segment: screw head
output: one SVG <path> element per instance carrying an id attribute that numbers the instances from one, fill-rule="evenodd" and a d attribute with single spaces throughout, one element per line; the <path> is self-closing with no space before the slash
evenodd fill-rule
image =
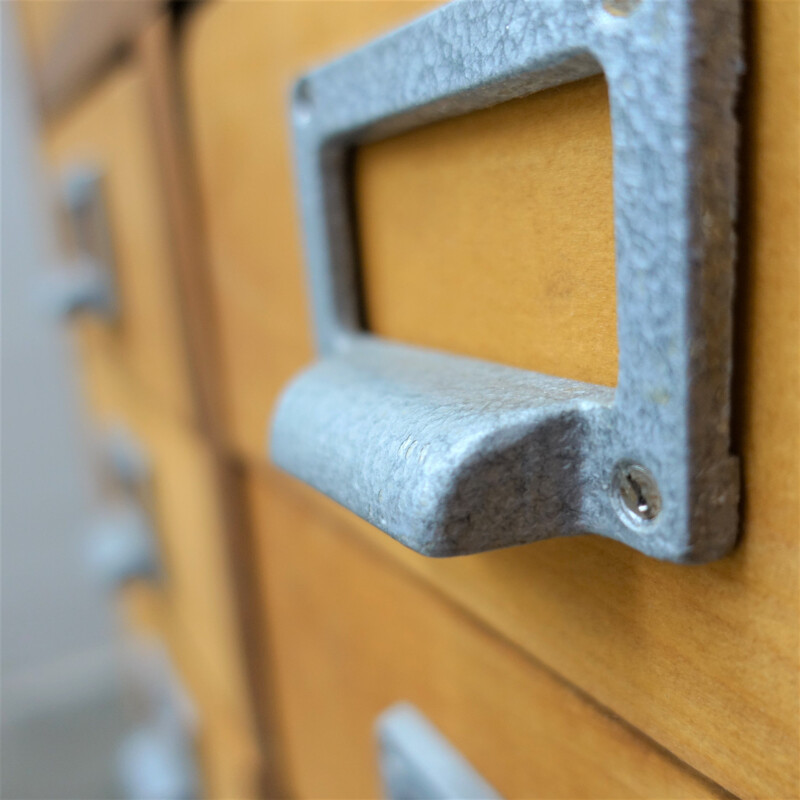
<path id="1" fill-rule="evenodd" d="M 657 483 L 652 473 L 642 465 L 630 462 L 621 462 L 615 467 L 612 487 L 618 515 L 628 524 L 640 528 L 644 525 L 653 522 L 660 513 L 662 506 L 662 500 Z"/>
<path id="2" fill-rule="evenodd" d="M 294 107 L 298 120 L 304 124 L 310 121 L 313 112 L 314 100 L 312 86 L 307 78 L 303 78 L 295 85 L 294 94 Z"/>

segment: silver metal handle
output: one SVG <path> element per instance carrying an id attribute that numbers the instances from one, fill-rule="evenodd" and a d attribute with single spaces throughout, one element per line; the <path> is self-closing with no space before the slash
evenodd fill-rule
<path id="1" fill-rule="evenodd" d="M 132 579 L 157 579 L 161 573 L 154 533 L 147 514 L 135 503 L 126 503 L 98 514 L 89 526 L 87 550 L 87 562 L 90 570 L 103 585 L 114 589 Z"/>
<path id="2" fill-rule="evenodd" d="M 414 550 L 434 557 L 464 554 L 556 537 L 590 532 L 618 540 L 654 557 L 679 562 L 703 562 L 723 556 L 733 545 L 737 532 L 738 462 L 730 453 L 731 322 L 736 129 L 733 107 L 740 63 L 738 3 L 642 0 L 628 17 L 610 14 L 601 1 L 502 0 L 490 3 L 456 2 L 307 75 L 296 86 L 292 109 L 298 177 L 320 360 L 293 381 L 281 399 L 272 421 L 271 456 L 278 465 L 337 500 Z M 620 382 L 615 390 L 383 341 L 361 330 L 346 164 L 352 146 L 603 71 L 609 84 L 613 137 Z"/>
<path id="3" fill-rule="evenodd" d="M 387 800 L 501 800 L 500 796 L 434 726 L 411 703 L 399 703 L 382 713 L 376 724 L 382 782 Z"/>
<path id="4" fill-rule="evenodd" d="M 78 165 L 67 170 L 61 181 L 61 201 L 67 222 L 67 232 L 74 255 L 71 259 L 52 268 L 45 278 L 42 290 L 44 304 L 51 314 L 60 318 L 69 318 L 79 313 L 92 313 L 113 322 L 117 312 L 112 241 L 102 188 L 102 173 L 92 166 Z"/>

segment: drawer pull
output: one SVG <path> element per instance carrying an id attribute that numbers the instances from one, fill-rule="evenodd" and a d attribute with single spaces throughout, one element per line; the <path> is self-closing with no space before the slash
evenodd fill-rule
<path id="1" fill-rule="evenodd" d="M 100 484 L 103 496 L 108 498 L 89 525 L 87 560 L 91 571 L 104 586 L 114 589 L 133 579 L 159 580 L 163 575 L 152 511 L 152 470 L 149 456 L 141 443 L 131 431 L 120 422 L 102 433 L 98 442 L 97 453 Z"/>
<path id="2" fill-rule="evenodd" d="M 383 713 L 377 722 L 376 730 L 379 747 L 380 771 L 387 800 L 500 800 L 500 796 L 474 769 L 471 765 L 415 707 L 407 703 L 398 703 Z"/>
<path id="3" fill-rule="evenodd" d="M 99 171 L 91 167 L 80 166 L 69 169 L 65 174 L 61 183 L 61 200 L 66 222 L 66 232 L 73 255 L 67 262 L 54 268 L 46 275 L 43 292 L 45 305 L 52 315 L 59 318 L 69 318 L 82 313 L 90 313 L 111 322 L 116 318 L 117 309 L 112 242 L 102 189 L 102 177 Z"/>
<path id="4" fill-rule="evenodd" d="M 733 546 L 737 532 L 738 462 L 730 453 L 730 381 L 737 130 L 733 112 L 740 62 L 738 3 L 642 0 L 636 4 L 502 0 L 493 3 L 455 2 L 304 76 L 296 85 L 292 111 L 298 183 L 320 360 L 290 383 L 274 412 L 270 452 L 276 464 L 343 504 L 416 551 L 435 556 L 467 554 L 559 536 L 592 533 L 619 540 L 651 556 L 677 562 L 705 562 L 722 556 Z M 362 330 L 353 229 L 348 195 L 348 152 L 356 145 L 604 71 L 609 87 L 613 137 L 619 360 L 619 381 L 615 390 L 385 341 Z"/>

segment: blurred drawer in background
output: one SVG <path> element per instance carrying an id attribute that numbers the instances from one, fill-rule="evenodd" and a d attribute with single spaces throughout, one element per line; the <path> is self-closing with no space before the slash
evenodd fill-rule
<path id="1" fill-rule="evenodd" d="M 101 431 L 122 427 L 134 437 L 146 457 L 147 470 L 136 495 L 152 525 L 160 576 L 132 593 L 134 598 L 145 592 L 153 597 L 137 599 L 145 618 L 165 618 L 159 623 L 179 637 L 218 698 L 240 722 L 250 725 L 252 714 L 246 689 L 244 658 L 235 607 L 236 577 L 226 547 L 227 532 L 222 503 L 215 480 L 215 466 L 212 453 L 206 442 L 190 427 L 177 424 L 130 389 L 118 395 L 118 404 L 98 415 L 97 424 Z"/>
<path id="2" fill-rule="evenodd" d="M 118 317 L 110 321 L 88 313 L 80 316 L 77 324 L 90 395 L 98 389 L 92 385 L 101 373 L 122 370 L 133 385 L 140 386 L 159 408 L 176 418 L 191 420 L 194 412 L 181 323 L 182 316 L 171 267 L 169 237 L 148 117 L 144 79 L 135 62 L 126 62 L 118 67 L 70 109 L 49 124 L 45 133 L 46 148 L 52 167 L 54 185 L 71 169 L 86 166 L 98 172 L 110 233 Z"/>
<path id="3" fill-rule="evenodd" d="M 18 3 L 20 30 L 25 40 L 28 63 L 35 78 L 40 82 L 45 62 L 51 53 L 55 38 L 63 25 L 65 16 L 70 8 L 70 3 L 65 0 L 64 2 L 30 2 Z"/>
<path id="4" fill-rule="evenodd" d="M 190 364 L 191 348 L 184 325 L 186 299 L 179 294 L 162 164 L 159 159 L 150 92 L 154 78 L 135 43 L 145 36 L 144 22 L 156 16 L 158 2 L 99 4 L 63 3 L 63 13 L 52 13 L 52 36 L 42 27 L 50 16 L 25 10 L 43 44 L 40 73 L 46 109 L 44 148 L 51 167 L 55 211 L 65 219 L 64 261 L 75 256 L 74 239 L 86 217 L 79 205 L 71 217 L 60 196 L 68 176 L 98 174 L 103 212 L 109 227 L 115 315 L 90 308 L 70 316 L 78 333 L 84 386 L 93 426 L 101 432 L 120 427 L 130 432 L 145 454 L 148 469 L 142 486 L 134 493 L 153 529 L 160 574 L 123 582 L 118 598 L 125 631 L 163 642 L 198 714 L 197 749 L 203 775 L 204 797 L 257 797 L 261 790 L 262 769 L 237 608 L 237 580 L 230 549 L 233 523 L 226 515 L 220 477 L 221 457 L 198 429 L 203 425 Z M 72 38 L 67 70 L 79 70 L 62 83 L 46 72 L 62 55 L 55 44 Z M 96 51 L 76 53 L 76 41 Z M 123 53 L 113 52 L 114 42 L 126 44 Z M 66 275 L 74 265 L 66 262 L 61 268 Z"/>
<path id="5" fill-rule="evenodd" d="M 155 17 L 165 6 L 164 0 L 119 0 L 115 2 L 87 2 L 83 0 L 29 0 L 17 2 L 21 32 L 26 41 L 28 61 L 41 108 L 48 115 L 63 111 L 96 78 L 97 73 L 108 66 L 145 24 Z"/>
<path id="6" fill-rule="evenodd" d="M 235 607 L 236 578 L 226 547 L 226 523 L 215 481 L 215 465 L 208 445 L 191 428 L 177 424 L 130 394 L 126 394 L 126 408 L 105 416 L 106 424 L 125 425 L 142 445 L 150 467 L 141 500 L 153 525 L 159 571 L 155 579 L 130 581 L 123 586 L 118 600 L 126 629 L 149 633 L 164 641 L 197 706 L 200 755 L 209 797 L 256 797 L 261 766 L 245 664 L 245 657 Z"/>

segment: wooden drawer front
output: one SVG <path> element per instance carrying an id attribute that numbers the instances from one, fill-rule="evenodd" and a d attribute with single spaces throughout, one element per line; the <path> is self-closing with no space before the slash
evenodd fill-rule
<path id="1" fill-rule="evenodd" d="M 151 138 L 143 77 L 135 63 L 127 63 L 114 71 L 82 101 L 46 130 L 46 145 L 54 182 L 72 165 L 91 165 L 103 174 L 103 194 L 112 237 L 119 317 L 114 324 L 83 315 L 77 323 L 83 358 L 92 382 L 92 372 L 122 368 L 152 397 L 153 401 L 170 413 L 188 419 L 193 413 L 177 298 L 170 263 L 169 236 L 162 205 L 162 196 Z"/>
<path id="2" fill-rule="evenodd" d="M 98 3 L 93 0 L 32 0 L 16 3 L 22 35 L 26 41 L 28 60 L 41 110 L 48 116 L 64 111 L 103 67 L 113 59 L 116 52 L 128 42 L 146 22 L 157 16 L 164 4 L 161 0 L 138 0 L 131 2 Z"/>
<path id="3" fill-rule="evenodd" d="M 621 546 L 591 538 L 555 541 L 474 557 L 432 562 L 401 549 L 381 534 L 330 504 L 326 514 L 345 517 L 347 526 L 467 608 L 469 612 L 601 702 L 695 768 L 739 795 L 794 796 L 798 790 L 798 571 L 798 340 L 798 96 L 797 3 L 764 0 L 747 4 L 748 75 L 744 83 L 742 168 L 743 174 L 741 261 L 737 325 L 735 437 L 744 468 L 743 540 L 731 556 L 710 566 L 688 568 L 654 562 Z M 255 6 L 217 4 L 199 14 L 189 35 L 185 67 L 204 200 L 210 229 L 213 272 L 230 403 L 232 440 L 241 452 L 260 459 L 263 421 L 281 384 L 309 355 L 309 334 L 302 293 L 301 262 L 291 189 L 285 116 L 286 87 L 296 68 L 369 31 L 368 18 L 377 29 L 395 12 L 389 4 L 369 3 L 348 15 L 340 4 L 262 4 Z M 382 290 L 405 277 L 397 274 L 396 251 L 405 242 L 413 253 L 416 214 L 402 230 L 381 215 L 397 214 L 397 226 L 404 226 L 403 204 L 392 196 L 393 181 L 412 183 L 430 156 L 435 131 L 366 152 L 361 187 L 362 216 L 377 215 L 364 235 L 375 294 L 371 323 L 376 329 L 428 343 L 445 342 L 456 324 L 442 302 L 436 315 L 398 313 L 405 289 Z M 452 285 L 456 309 L 480 302 L 481 281 L 468 273 Z M 606 345 L 590 360 L 597 380 L 614 383 L 614 362 Z M 507 338 L 507 352 L 523 352 L 527 328 L 511 325 L 495 335 Z M 578 356 L 563 347 L 564 373 L 580 378 Z M 483 346 L 465 328 L 454 348 L 477 351 Z M 427 242 L 446 261 L 452 244 L 445 236 Z M 597 128 L 587 126 L 587 146 L 605 146 Z M 288 543 L 295 535 L 294 526 L 276 521 Z M 412 177 L 397 169 L 398 147 Z M 598 296 L 606 263 L 598 260 Z M 449 150 L 440 145 L 436 157 L 445 163 Z M 428 197 L 425 208 L 436 214 L 436 202 Z M 411 186 L 412 197 L 424 198 L 419 186 Z"/>
<path id="4" fill-rule="evenodd" d="M 200 757 L 205 780 L 206 797 L 210 800 L 255 800 L 263 796 L 260 790 L 259 775 L 260 766 L 258 752 L 252 737 L 245 732 L 236 728 L 227 728 L 215 720 L 210 724 L 206 723 L 200 737 Z"/>
<path id="5" fill-rule="evenodd" d="M 724 794 L 553 676 L 550 672 L 407 574 L 377 549 L 364 546 L 347 523 L 331 517 L 326 506 L 291 488 L 285 479 L 270 472 L 252 476 L 249 488 L 254 511 L 265 620 L 273 662 L 275 684 L 289 788 L 300 798 L 362 798 L 379 796 L 373 726 L 379 713 L 400 700 L 415 704 L 504 797 L 709 797 Z"/>
<path id="6" fill-rule="evenodd" d="M 102 412 L 97 415 L 98 424 L 103 427 L 121 424 L 131 431 L 145 451 L 150 463 L 150 475 L 144 495 L 153 521 L 163 578 L 152 586 L 133 585 L 125 591 L 127 611 L 145 625 L 160 627 L 179 639 L 198 664 L 215 694 L 233 717 L 249 725 L 253 718 L 247 691 L 243 651 L 236 618 L 234 574 L 232 570 L 215 473 L 215 464 L 209 447 L 192 428 L 178 424 L 125 384 L 108 380 L 103 383 Z"/>
<path id="7" fill-rule="evenodd" d="M 172 627 L 179 630 L 194 654 L 204 666 L 219 695 L 241 720 L 250 720 L 250 710 L 246 692 L 243 656 L 235 615 L 233 578 L 225 541 L 226 534 L 215 484 L 213 461 L 207 447 L 197 435 L 159 418 L 148 420 L 145 440 L 155 462 L 154 483 L 154 499 L 165 570 L 164 592 Z"/>

